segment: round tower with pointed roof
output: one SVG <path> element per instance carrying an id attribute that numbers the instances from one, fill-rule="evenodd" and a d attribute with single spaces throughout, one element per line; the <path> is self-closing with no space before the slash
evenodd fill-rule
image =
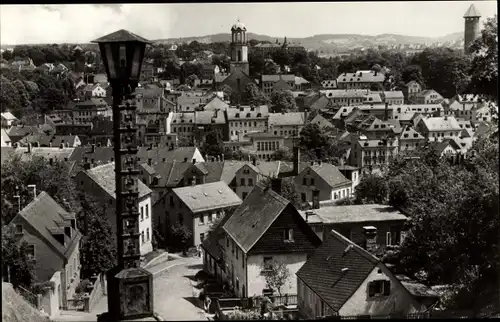
<path id="1" fill-rule="evenodd" d="M 479 24 L 481 15 L 475 6 L 472 3 L 467 11 L 464 16 L 465 21 L 464 38 L 464 49 L 466 53 L 470 53 L 470 47 L 473 42 L 480 37 L 480 26 Z"/>
<path id="2" fill-rule="evenodd" d="M 232 36 L 231 47 L 231 53 L 230 72 L 233 73 L 236 69 L 240 69 L 248 75 L 249 74 L 248 51 L 248 45 L 246 32 L 247 30 L 244 24 L 238 20 L 237 23 L 232 26 L 231 31 Z"/>

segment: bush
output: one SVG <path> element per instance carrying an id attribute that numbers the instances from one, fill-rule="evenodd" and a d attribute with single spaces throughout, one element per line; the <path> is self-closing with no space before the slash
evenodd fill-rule
<path id="1" fill-rule="evenodd" d="M 88 292 L 88 289 L 93 286 L 92 281 L 91 283 L 89 279 L 83 279 L 76 288 L 75 291 L 78 294 L 86 292 Z"/>

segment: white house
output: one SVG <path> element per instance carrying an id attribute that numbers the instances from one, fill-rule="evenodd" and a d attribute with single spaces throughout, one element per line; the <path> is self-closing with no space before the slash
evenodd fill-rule
<path id="1" fill-rule="evenodd" d="M 1 122 L 2 128 L 10 128 L 14 123 L 18 121 L 18 119 L 10 112 L 3 112 L 5 113 L 1 113 Z"/>

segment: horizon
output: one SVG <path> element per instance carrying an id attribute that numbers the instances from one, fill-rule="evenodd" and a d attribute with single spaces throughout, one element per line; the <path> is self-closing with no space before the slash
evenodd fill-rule
<path id="1" fill-rule="evenodd" d="M 463 15 L 472 3 L 481 14 L 481 27 L 487 18 L 493 17 L 497 11 L 497 1 L 436 1 L 434 2 L 397 2 L 305 3 L 301 2 L 285 3 L 253 3 L 141 4 L 130 4 L 2 5 L 0 12 L 0 40 L 2 46 L 32 45 L 57 43 L 86 44 L 99 37 L 120 29 L 125 29 L 152 40 L 207 37 L 213 35 L 230 33 L 230 28 L 238 19 L 246 25 L 248 33 L 277 38 L 306 38 L 321 35 L 347 35 L 376 36 L 387 34 L 415 37 L 439 38 L 463 31 L 464 26 Z M 391 19 L 378 15 L 373 15 L 373 12 L 392 12 Z M 314 16 L 314 24 L 296 23 L 309 20 Z M 77 20 L 82 17 L 88 17 L 82 24 Z M 50 23 L 37 24 L 36 21 L 50 21 Z M 200 22 L 193 25 L 192 21 Z"/>

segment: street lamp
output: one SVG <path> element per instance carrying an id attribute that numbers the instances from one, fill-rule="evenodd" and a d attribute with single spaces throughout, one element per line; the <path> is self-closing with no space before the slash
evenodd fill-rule
<path id="1" fill-rule="evenodd" d="M 140 267 L 140 239 L 138 203 L 139 202 L 138 179 L 139 174 L 137 153 L 138 149 L 135 104 L 133 91 L 137 87 L 146 46 L 149 41 L 126 30 L 120 30 L 93 41 L 99 44 L 101 55 L 112 90 L 113 102 L 113 120 L 116 190 L 116 218 L 118 265 L 107 272 L 108 288 L 108 313 L 100 318 L 104 320 L 126 320 L 153 316 L 153 295 L 152 274 Z"/>

